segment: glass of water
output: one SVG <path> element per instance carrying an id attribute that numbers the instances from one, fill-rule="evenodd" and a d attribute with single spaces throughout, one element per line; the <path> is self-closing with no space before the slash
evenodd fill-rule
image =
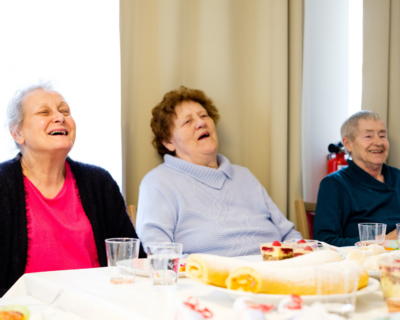
<path id="1" fill-rule="evenodd" d="M 317 283 L 317 299 L 328 312 L 331 313 L 337 314 L 349 320 L 353 316 L 356 302 L 356 292 L 358 288 L 359 274 L 357 267 L 343 269 L 339 269 L 334 265 L 322 265 L 315 268 Z"/>
<path id="2" fill-rule="evenodd" d="M 382 223 L 359 223 L 358 226 L 359 229 L 360 243 L 362 246 L 366 246 L 372 244 L 376 244 L 383 245 L 385 240 L 386 230 L 387 225 Z"/>
<path id="3" fill-rule="evenodd" d="M 162 291 L 176 289 L 177 281 L 179 274 L 180 259 L 182 255 L 182 244 L 178 243 L 159 242 L 147 243 L 146 246 L 147 257 L 149 264 L 149 269 L 151 281 L 154 289 Z"/>
<path id="4" fill-rule="evenodd" d="M 399 241 L 400 239 L 400 223 L 398 223 L 397 225 L 396 223 L 397 237 Z"/>

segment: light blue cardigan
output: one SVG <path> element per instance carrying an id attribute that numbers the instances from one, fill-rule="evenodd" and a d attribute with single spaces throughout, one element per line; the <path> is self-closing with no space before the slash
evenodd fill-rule
<path id="1" fill-rule="evenodd" d="M 177 242 L 183 244 L 183 253 L 207 253 L 225 256 L 238 256 L 260 254 L 259 243 L 271 242 L 275 240 L 282 241 L 287 239 L 302 238 L 301 234 L 294 230 L 294 225 L 285 218 L 260 183 L 248 169 L 237 165 L 232 165 L 227 158 L 219 154 L 217 157 L 219 168 L 214 169 L 194 164 L 169 155 L 164 155 L 164 163 L 149 172 L 144 178 L 140 186 L 136 230 L 143 244 L 155 241 Z"/>

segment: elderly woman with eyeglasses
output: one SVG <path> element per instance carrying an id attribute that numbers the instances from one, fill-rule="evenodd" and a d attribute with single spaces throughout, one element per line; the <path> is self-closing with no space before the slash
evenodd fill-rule
<path id="1" fill-rule="evenodd" d="M 397 240 L 396 229 L 396 223 L 400 223 L 400 170 L 386 165 L 389 149 L 386 126 L 376 113 L 369 111 L 359 111 L 344 122 L 341 128 L 342 142 L 353 160 L 347 160 L 349 166 L 331 174 L 323 179 L 320 185 L 317 202 L 314 226 L 314 238 L 338 246 L 351 246 L 359 241 L 358 223 L 387 223 L 387 232 L 386 239 Z"/>
<path id="2" fill-rule="evenodd" d="M 126 211 L 125 203 L 118 186 L 107 171 L 98 167 L 74 161 L 67 156 L 74 144 L 76 135 L 76 126 L 67 101 L 47 84 L 39 84 L 16 92 L 7 109 L 9 130 L 21 152 L 14 159 L 0 163 L 0 296 L 4 294 L 23 273 L 107 266 L 107 260 L 104 239 L 115 237 L 127 237 L 138 238 Z M 141 257 L 146 255 L 141 248 Z"/>
<path id="3" fill-rule="evenodd" d="M 285 218 L 261 184 L 247 168 L 231 164 L 226 157 L 218 153 L 218 139 L 215 125 L 219 118 L 218 111 L 212 102 L 202 91 L 181 87 L 166 94 L 163 99 L 152 111 L 151 127 L 154 134 L 153 144 L 165 161 L 146 175 L 140 185 L 138 206 L 137 229 L 139 237 L 144 244 L 154 241 L 176 242 L 183 243 L 183 253 L 209 253 L 224 256 L 239 256 L 260 254 L 260 244 L 277 240 L 301 238 L 301 234 L 294 230 L 294 225 Z"/>

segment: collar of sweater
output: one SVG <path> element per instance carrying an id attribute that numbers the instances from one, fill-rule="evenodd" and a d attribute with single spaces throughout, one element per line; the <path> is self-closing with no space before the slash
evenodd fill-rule
<path id="1" fill-rule="evenodd" d="M 389 190 L 393 187 L 393 181 L 391 173 L 386 164 L 383 164 L 382 171 L 383 177 L 384 175 L 385 182 L 383 183 L 376 179 L 368 173 L 355 164 L 352 160 L 347 159 L 348 165 L 347 172 L 351 178 L 364 185 L 367 187 L 378 190 Z"/>
<path id="2" fill-rule="evenodd" d="M 200 165 L 195 164 L 167 154 L 164 157 L 164 164 L 167 166 L 184 173 L 209 186 L 216 189 L 221 189 L 226 179 L 226 178 L 231 179 L 233 171 L 232 166 L 230 162 L 227 158 L 220 154 L 217 155 L 218 169 L 215 169 Z"/>

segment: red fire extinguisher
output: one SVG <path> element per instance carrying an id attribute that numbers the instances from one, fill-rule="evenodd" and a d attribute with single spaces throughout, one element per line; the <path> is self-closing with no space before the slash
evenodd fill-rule
<path id="1" fill-rule="evenodd" d="M 345 149 L 342 143 L 340 142 L 337 144 L 331 144 L 328 146 L 328 150 L 330 153 L 328 156 L 327 174 L 329 175 L 331 173 L 339 170 L 343 168 L 348 166 L 347 162 L 345 158 Z"/>

